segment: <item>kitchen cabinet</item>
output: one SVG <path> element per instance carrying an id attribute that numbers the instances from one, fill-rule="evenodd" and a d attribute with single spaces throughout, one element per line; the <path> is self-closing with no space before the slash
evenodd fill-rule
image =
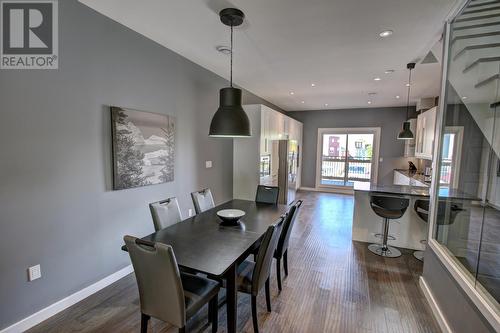
<path id="1" fill-rule="evenodd" d="M 435 136 L 436 120 L 437 107 L 434 107 L 418 115 L 417 119 L 416 134 L 415 153 L 415 157 L 430 160 L 432 160 L 433 155 L 434 137 Z"/>
<path id="2" fill-rule="evenodd" d="M 260 104 L 253 105 L 244 105 L 243 107 L 250 121 L 252 136 L 248 138 L 237 138 L 233 139 L 233 197 L 240 199 L 254 200 L 257 185 L 276 185 L 277 182 L 279 161 L 278 154 L 278 140 L 290 140 L 290 148 L 297 152 L 295 156 L 298 157 L 294 168 L 294 174 L 296 174 L 296 188 L 300 187 L 302 138 L 302 123 L 270 108 Z"/>

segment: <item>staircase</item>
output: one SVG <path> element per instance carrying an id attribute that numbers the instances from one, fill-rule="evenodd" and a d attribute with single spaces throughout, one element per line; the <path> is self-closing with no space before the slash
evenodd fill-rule
<path id="1" fill-rule="evenodd" d="M 495 109 L 500 106 L 500 0 L 472 0 L 464 10 L 455 20 L 451 26 L 448 77 L 448 81 L 460 97 L 461 102 L 465 105 L 498 157 L 500 154 L 500 135 L 494 135 Z"/>

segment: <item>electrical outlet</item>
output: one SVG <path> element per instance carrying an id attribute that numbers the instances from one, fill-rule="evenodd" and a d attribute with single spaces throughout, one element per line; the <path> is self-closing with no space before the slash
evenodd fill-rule
<path id="1" fill-rule="evenodd" d="M 29 281 L 32 281 L 41 278 L 41 269 L 40 265 L 36 265 L 28 268 L 28 277 Z"/>
<path id="2" fill-rule="evenodd" d="M 193 209 L 188 209 L 188 217 L 189 217 L 193 216 Z"/>
<path id="3" fill-rule="evenodd" d="M 212 161 L 207 161 L 205 162 L 206 164 L 206 168 L 212 168 Z"/>

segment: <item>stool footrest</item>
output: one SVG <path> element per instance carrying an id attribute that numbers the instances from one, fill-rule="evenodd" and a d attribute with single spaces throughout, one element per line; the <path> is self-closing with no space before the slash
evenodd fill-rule
<path id="1" fill-rule="evenodd" d="M 401 252 L 397 249 L 393 247 L 389 246 L 386 246 L 378 244 L 371 244 L 367 247 L 371 252 L 380 256 L 385 257 L 393 258 L 401 256 Z"/>

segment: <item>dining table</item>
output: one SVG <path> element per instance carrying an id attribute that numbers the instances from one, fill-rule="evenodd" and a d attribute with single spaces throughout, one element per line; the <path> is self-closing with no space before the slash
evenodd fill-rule
<path id="1" fill-rule="evenodd" d="M 237 266 L 249 256 L 260 242 L 268 227 L 273 224 L 280 222 L 288 210 L 288 206 L 280 204 L 275 205 L 246 200 L 233 199 L 168 227 L 141 238 L 147 241 L 167 244 L 172 247 L 179 266 L 192 271 L 203 273 L 216 279 L 225 280 L 226 284 L 227 332 L 236 332 L 237 322 Z M 217 212 L 224 209 L 238 209 L 244 211 L 245 215 L 240 219 L 238 224 L 234 226 L 226 226 L 221 224 L 222 220 L 218 217 Z M 126 247 L 122 245 L 122 250 L 126 251 Z"/>

